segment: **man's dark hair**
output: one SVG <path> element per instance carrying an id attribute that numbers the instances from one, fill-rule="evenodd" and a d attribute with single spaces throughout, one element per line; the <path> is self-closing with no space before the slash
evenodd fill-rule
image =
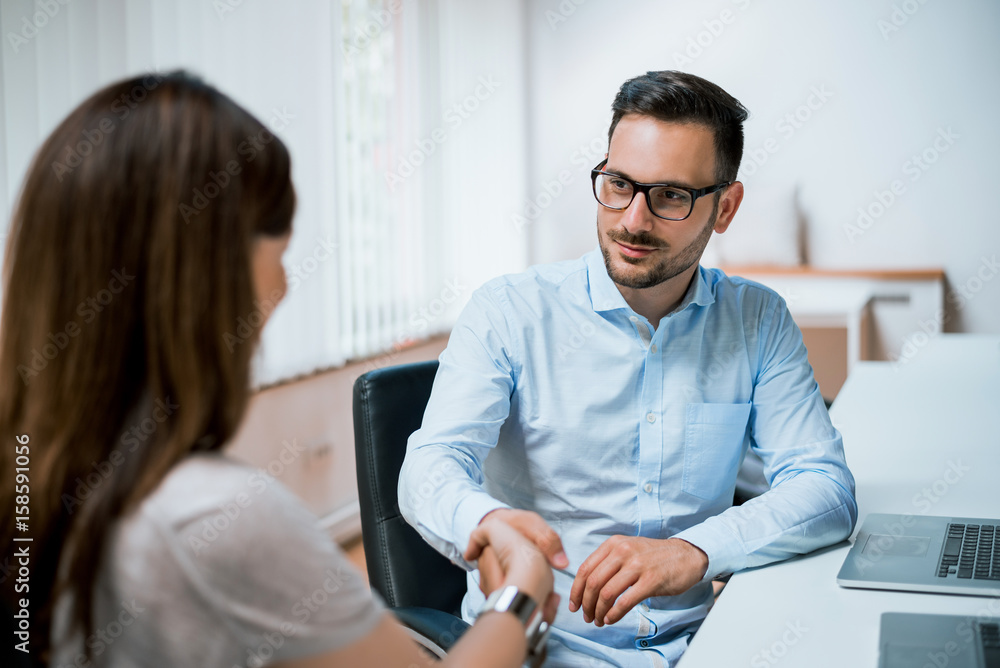
<path id="1" fill-rule="evenodd" d="M 613 117 L 608 133 L 609 145 L 618 122 L 627 114 L 640 114 L 669 122 L 702 124 L 713 132 L 716 152 L 716 178 L 718 182 L 735 181 L 742 156 L 744 140 L 742 123 L 748 118 L 748 111 L 740 102 L 717 85 L 702 78 L 688 73 L 669 71 L 651 71 L 626 81 L 619 90 L 612 105 Z"/>

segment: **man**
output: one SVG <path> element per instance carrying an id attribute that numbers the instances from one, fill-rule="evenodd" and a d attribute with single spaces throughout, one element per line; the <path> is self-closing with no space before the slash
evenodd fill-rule
<path id="1" fill-rule="evenodd" d="M 599 248 L 577 260 L 535 267 L 524 273 L 495 279 L 476 291 L 452 332 L 420 430 L 412 434 L 399 484 L 402 514 L 437 550 L 471 570 L 460 556 L 469 535 L 487 513 L 502 519 L 535 541 L 557 569 L 556 590 L 568 603 L 554 621 L 547 666 L 674 666 L 711 606 L 713 577 L 815 549 L 849 537 L 856 520 L 854 481 L 846 465 L 840 436 L 830 423 L 798 330 L 781 298 L 763 286 L 698 266 L 712 232 L 724 233 L 740 206 L 744 186 L 735 180 L 742 153 L 746 109 L 718 86 L 688 73 L 652 72 L 625 82 L 614 101 L 607 157 L 593 172 Z M 732 507 L 735 478 L 748 446 L 761 457 L 771 490 L 741 506 Z M 462 613 L 472 619 L 497 581 L 495 558 L 486 553 L 471 574 Z"/>

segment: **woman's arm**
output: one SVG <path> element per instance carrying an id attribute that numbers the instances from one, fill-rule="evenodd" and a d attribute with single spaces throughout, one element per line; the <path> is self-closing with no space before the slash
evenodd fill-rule
<path id="1" fill-rule="evenodd" d="M 492 613 L 485 615 L 470 628 L 453 648 L 446 660 L 439 662 L 422 651 L 390 614 L 386 614 L 380 624 L 367 636 L 347 647 L 315 657 L 280 664 L 280 668 L 323 668 L 369 666 L 392 668 L 412 668 L 438 666 L 497 668 L 520 667 L 524 661 L 526 646 L 524 627 L 513 614 Z"/>
<path id="2" fill-rule="evenodd" d="M 454 646 L 445 660 L 439 663 L 424 654 L 391 615 L 387 615 L 371 633 L 348 646 L 322 655 L 280 664 L 280 668 L 334 668 L 360 666 L 378 666 L 388 668 L 415 668 L 423 666 L 494 668 L 518 667 L 522 665 L 527 649 L 524 626 L 514 614 L 491 612 L 482 615 Z M 490 545 L 496 553 L 505 572 L 504 585 L 514 585 L 535 600 L 546 602 L 542 614 L 552 622 L 558 600 L 552 593 L 553 576 L 545 558 L 533 544 L 502 522 L 485 521 L 472 535 L 464 557 L 470 561 L 476 560 L 484 547 Z"/>

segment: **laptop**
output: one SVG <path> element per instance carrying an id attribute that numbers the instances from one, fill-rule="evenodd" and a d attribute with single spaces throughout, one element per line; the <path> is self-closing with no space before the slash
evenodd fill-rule
<path id="1" fill-rule="evenodd" d="M 878 668 L 909 668 L 925 666 L 937 666 L 951 668 L 1000 668 L 1000 618 L 991 618 L 950 615 L 900 613 L 888 612 L 881 615 Z"/>
<path id="2" fill-rule="evenodd" d="M 844 587 L 987 596 L 1000 596 L 1000 520 L 993 519 L 887 514 L 872 513 L 866 517 L 837 577 L 837 583 Z"/>

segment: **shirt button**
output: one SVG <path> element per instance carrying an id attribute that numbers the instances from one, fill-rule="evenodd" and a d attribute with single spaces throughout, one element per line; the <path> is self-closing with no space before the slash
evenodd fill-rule
<path id="1" fill-rule="evenodd" d="M 653 354 L 657 353 L 657 348 L 656 344 L 652 344 L 650 349 Z"/>
<path id="2" fill-rule="evenodd" d="M 632 323 L 638 323 L 638 317 L 636 316 L 630 316 L 629 319 Z"/>
<path id="3" fill-rule="evenodd" d="M 645 648 L 649 646 L 649 642 L 647 640 L 643 640 L 641 641 L 640 642 L 640 646 Z"/>
<path id="4" fill-rule="evenodd" d="M 656 415 L 652 412 L 648 412 L 646 418 L 648 423 L 655 423 L 656 419 Z"/>
<path id="5" fill-rule="evenodd" d="M 653 487 L 651 483 L 646 483 L 643 488 L 646 493 L 651 493 L 653 489 Z"/>

